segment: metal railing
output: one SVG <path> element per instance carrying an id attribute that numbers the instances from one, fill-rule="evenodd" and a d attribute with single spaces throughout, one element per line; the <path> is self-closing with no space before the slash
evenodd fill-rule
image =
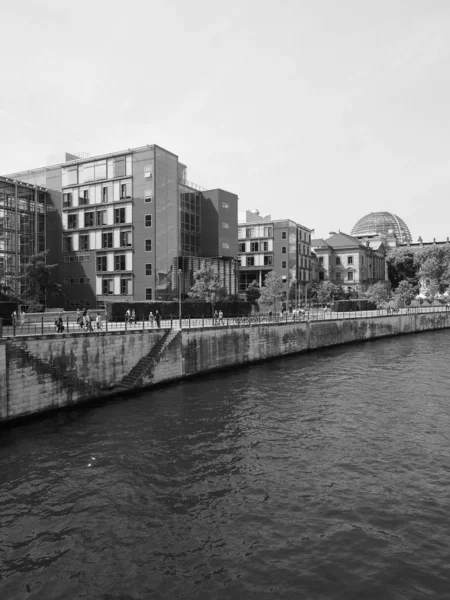
<path id="1" fill-rule="evenodd" d="M 4 320 L 0 318 L 0 338 L 30 335 L 43 335 L 63 333 L 96 333 L 116 331 L 154 331 L 158 329 L 192 329 L 216 327 L 236 327 L 259 326 L 297 322 L 305 322 L 335 320 L 343 320 L 387 316 L 394 317 L 401 314 L 414 314 L 445 313 L 450 312 L 450 306 L 434 307 L 423 307 L 395 309 L 377 309 L 371 310 L 338 312 L 317 308 L 291 313 L 286 312 L 278 315 L 261 314 L 248 316 L 226 316 L 219 318 L 208 316 L 195 317 L 185 316 L 180 320 L 177 315 L 162 316 L 159 325 L 156 320 L 141 316 L 134 320 L 126 320 L 122 317 L 111 320 L 91 321 L 90 325 L 78 323 L 75 318 L 63 317 L 63 329 L 42 317 L 37 321 L 16 322 L 11 325 L 5 325 Z"/>

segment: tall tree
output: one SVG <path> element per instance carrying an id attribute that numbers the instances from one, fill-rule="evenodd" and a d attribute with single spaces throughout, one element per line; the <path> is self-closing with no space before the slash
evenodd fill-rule
<path id="1" fill-rule="evenodd" d="M 28 263 L 25 266 L 25 273 L 20 278 L 23 285 L 23 291 L 21 295 L 21 301 L 29 306 L 29 310 L 36 311 L 42 310 L 45 306 L 47 296 L 62 295 L 62 286 L 58 283 L 51 280 L 52 272 L 57 265 L 48 265 L 46 261 L 48 250 L 31 256 Z"/>
<path id="2" fill-rule="evenodd" d="M 388 285 L 384 282 L 377 282 L 370 286 L 364 294 L 367 300 L 374 303 L 378 307 L 384 305 L 387 301 L 389 297 L 389 289 Z"/>
<path id="3" fill-rule="evenodd" d="M 399 283 L 399 284 L 395 291 L 394 295 L 394 299 L 403 301 L 408 307 L 411 302 L 416 296 L 418 292 L 418 286 L 414 286 L 411 282 L 404 280 Z"/>
<path id="4" fill-rule="evenodd" d="M 261 294 L 261 290 L 259 285 L 255 279 L 254 281 L 250 283 L 245 292 L 247 301 L 252 304 L 256 304 Z"/>
<path id="5" fill-rule="evenodd" d="M 209 264 L 205 264 L 198 270 L 194 274 L 194 283 L 188 295 L 192 298 L 197 298 L 206 301 L 211 305 L 212 313 L 214 313 L 214 308 L 215 304 L 226 296 L 226 290 L 220 277 L 219 273 L 214 270 L 213 266 Z"/>
<path id="6" fill-rule="evenodd" d="M 425 280 L 432 293 L 443 292 L 450 286 L 450 246 L 428 246 L 422 248 L 416 252 L 415 261 L 418 268 L 418 274 L 420 278 Z"/>
<path id="7" fill-rule="evenodd" d="M 277 276 L 275 271 L 271 271 L 266 275 L 263 287 L 261 289 L 260 299 L 258 299 L 258 303 L 265 306 L 272 306 L 276 309 L 276 303 L 284 298 L 286 285 L 283 281 L 282 278 Z"/>
<path id="8" fill-rule="evenodd" d="M 411 248 L 405 247 L 407 248 L 395 248 L 387 261 L 388 277 L 393 290 L 397 288 L 401 281 L 405 280 L 413 285 L 417 285 L 419 281 L 419 265 L 416 258 L 416 253 Z"/>

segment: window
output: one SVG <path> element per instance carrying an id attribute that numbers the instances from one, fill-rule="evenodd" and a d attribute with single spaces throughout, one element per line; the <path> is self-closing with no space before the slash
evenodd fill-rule
<path id="1" fill-rule="evenodd" d="M 321 255 L 321 257 L 319 257 L 319 265 L 321 265 L 321 267 L 324 263 L 324 259 Z"/>
<path id="2" fill-rule="evenodd" d="M 246 261 L 246 266 L 254 266 L 254 256 L 247 256 Z"/>
<path id="3" fill-rule="evenodd" d="M 241 242 L 240 244 L 239 242 L 239 252 L 240 252 L 244 253 L 245 251 L 245 242 Z"/>
<path id="4" fill-rule="evenodd" d="M 364 257 L 362 254 L 360 258 L 361 260 L 361 264 L 363 267 L 364 263 Z"/>
<path id="5" fill-rule="evenodd" d="M 148 203 L 152 202 L 152 190 L 145 190 L 144 195 L 144 199 L 146 203 Z"/>
<path id="6" fill-rule="evenodd" d="M 126 256 L 124 255 L 116 255 L 115 258 L 115 270 L 117 271 L 121 271 L 126 270 Z"/>
<path id="7" fill-rule="evenodd" d="M 106 221 L 107 211 L 105 210 L 101 210 L 97 211 L 97 226 L 99 226 L 106 225 Z"/>
<path id="8" fill-rule="evenodd" d="M 282 254 L 286 254 L 287 252 L 287 248 L 286 246 L 282 246 L 281 251 Z"/>
<path id="9" fill-rule="evenodd" d="M 347 259 L 347 264 L 352 265 L 353 263 L 353 256 L 348 256 Z"/>
<path id="10" fill-rule="evenodd" d="M 146 300 L 152 300 L 152 288 L 146 288 L 145 290 L 145 294 Z"/>
<path id="11" fill-rule="evenodd" d="M 113 279 L 103 279 L 102 282 L 102 294 L 104 295 L 113 294 Z"/>
<path id="12" fill-rule="evenodd" d="M 80 192 L 82 193 L 79 196 L 79 205 L 87 205 L 89 201 L 89 193 L 87 189 Z"/>
<path id="13" fill-rule="evenodd" d="M 282 231 L 281 235 L 281 239 L 287 239 L 287 233 L 286 231 Z"/>
<path id="14" fill-rule="evenodd" d="M 226 202 L 222 202 L 222 208 L 227 209 L 229 209 L 230 206 L 229 203 Z"/>
<path id="15" fill-rule="evenodd" d="M 269 246 L 268 242 L 261 242 L 261 250 L 265 252 L 267 252 L 269 250 Z"/>
<path id="16" fill-rule="evenodd" d="M 145 251 L 148 251 L 146 252 L 152 251 L 152 240 L 150 239 L 146 239 L 145 242 Z"/>
<path id="17" fill-rule="evenodd" d="M 120 247 L 128 247 L 132 246 L 132 232 L 130 231 L 121 231 L 120 234 Z"/>
<path id="18" fill-rule="evenodd" d="M 79 238 L 79 250 L 89 250 L 89 235 L 80 235 Z"/>
<path id="19" fill-rule="evenodd" d="M 349 272 L 347 275 L 348 282 L 349 281 L 353 281 L 353 272 Z"/>
<path id="20" fill-rule="evenodd" d="M 113 233 L 111 232 L 105 232 L 107 233 L 102 233 L 102 248 L 112 248 L 113 246 Z"/>
<path id="21" fill-rule="evenodd" d="M 152 223 L 152 215 L 145 215 L 145 227 L 151 227 Z"/>
<path id="22" fill-rule="evenodd" d="M 63 251 L 66 252 L 72 252 L 73 250 L 72 237 L 64 237 L 63 240 Z"/>
<path id="23" fill-rule="evenodd" d="M 251 232 L 252 231 L 251 228 L 247 228 L 246 231 L 245 237 L 247 238 L 251 238 L 252 237 Z"/>
<path id="24" fill-rule="evenodd" d="M 107 271 L 107 256 L 105 255 L 101 256 L 97 256 L 97 270 L 98 272 L 102 272 Z"/>
<path id="25" fill-rule="evenodd" d="M 229 229 L 229 224 L 226 222 L 222 222 L 222 228 L 227 229 Z"/>
<path id="26" fill-rule="evenodd" d="M 70 186 L 74 184 L 78 184 L 78 169 L 77 165 L 67 167 L 62 169 L 62 187 Z"/>
<path id="27" fill-rule="evenodd" d="M 264 265 L 267 266 L 271 266 L 273 263 L 273 257 L 270 255 L 265 255 L 264 258 Z"/>
<path id="28" fill-rule="evenodd" d="M 69 214 L 68 217 L 68 229 L 73 229 L 77 228 L 78 217 L 77 213 L 73 214 Z"/>
<path id="29" fill-rule="evenodd" d="M 324 281 L 324 272 L 319 272 L 319 281 Z"/>
<path id="30" fill-rule="evenodd" d="M 282 261 L 281 265 L 283 269 L 287 268 L 287 263 L 286 261 Z"/>
<path id="31" fill-rule="evenodd" d="M 120 198 L 123 199 L 131 198 L 130 185 L 129 183 L 121 183 L 120 186 Z"/>
<path id="32" fill-rule="evenodd" d="M 69 193 L 64 193 L 63 196 L 63 208 L 67 208 L 72 206 L 72 194 L 71 192 Z"/>
<path id="33" fill-rule="evenodd" d="M 151 263 L 147 263 L 145 266 L 145 272 L 146 276 L 151 276 L 152 274 L 152 265 Z"/>
<path id="34" fill-rule="evenodd" d="M 152 178 L 153 172 L 153 165 L 149 164 L 151 165 L 146 165 L 144 168 L 144 176 L 147 180 L 148 179 Z"/>
<path id="35" fill-rule="evenodd" d="M 103 187 L 102 190 L 102 201 L 103 203 L 107 203 L 108 201 L 108 189 L 107 187 Z"/>
<path id="36" fill-rule="evenodd" d="M 84 215 L 84 226 L 87 227 L 93 227 L 94 225 L 94 212 L 86 212 Z"/>
<path id="37" fill-rule="evenodd" d="M 120 281 L 120 294 L 123 295 L 131 295 L 132 293 L 132 280 L 129 278 L 121 278 Z"/>
<path id="38" fill-rule="evenodd" d="M 259 243 L 257 242 L 251 242 L 250 245 L 250 251 L 253 252 L 258 252 L 259 250 Z"/>
<path id="39" fill-rule="evenodd" d="M 264 237 L 272 237 L 273 233 L 273 228 L 271 227 L 264 227 Z"/>
<path id="40" fill-rule="evenodd" d="M 336 272 L 336 281 L 340 281 L 341 279 L 341 274 L 340 272 Z"/>
<path id="41" fill-rule="evenodd" d="M 340 265 L 341 264 L 341 260 L 340 257 L 336 257 L 336 265 Z"/>
<path id="42" fill-rule="evenodd" d="M 222 242 L 222 248 L 225 249 L 229 249 L 230 245 L 229 247 L 229 243 L 225 242 Z"/>
<path id="43" fill-rule="evenodd" d="M 114 209 L 114 223 L 116 224 L 125 223 L 125 208 L 118 208 Z"/>

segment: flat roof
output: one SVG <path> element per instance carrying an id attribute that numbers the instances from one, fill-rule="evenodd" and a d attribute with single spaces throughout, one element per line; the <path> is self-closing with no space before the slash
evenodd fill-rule
<path id="1" fill-rule="evenodd" d="M 25 182 L 22 181 L 17 179 L 4 176 L 0 176 L 0 183 L 2 182 L 7 183 L 11 185 L 15 185 L 17 182 L 17 185 L 31 189 L 36 189 L 40 191 L 46 192 L 48 191 L 46 188 L 36 185 Z"/>

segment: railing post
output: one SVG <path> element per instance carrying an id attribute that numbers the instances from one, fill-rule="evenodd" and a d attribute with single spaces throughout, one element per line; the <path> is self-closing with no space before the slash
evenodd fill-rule
<path id="1" fill-rule="evenodd" d="M 202 313 L 202 328 L 204 328 L 204 316 Z"/>
<path id="2" fill-rule="evenodd" d="M 69 318 L 67 315 L 66 320 L 66 324 L 67 334 L 69 331 Z"/>
<path id="3" fill-rule="evenodd" d="M 0 318 L 0 338 L 4 337 L 3 336 L 3 318 Z"/>
<path id="4" fill-rule="evenodd" d="M 43 336 L 44 332 L 44 319 L 45 318 L 41 317 L 41 333 Z"/>
<path id="5" fill-rule="evenodd" d="M 143 332 L 145 329 L 145 316 L 143 312 L 142 318 L 143 328 Z"/>
<path id="6" fill-rule="evenodd" d="M 106 314 L 105 323 L 106 333 L 108 330 L 108 317 Z"/>
<path id="7" fill-rule="evenodd" d="M 170 327 L 172 330 L 173 326 L 173 318 L 171 313 L 170 318 Z"/>
<path id="8" fill-rule="evenodd" d="M 191 318 L 189 313 L 188 318 L 188 327 L 190 330 L 191 326 Z"/>
<path id="9" fill-rule="evenodd" d="M 125 316 L 125 331 L 127 331 L 127 319 Z"/>

